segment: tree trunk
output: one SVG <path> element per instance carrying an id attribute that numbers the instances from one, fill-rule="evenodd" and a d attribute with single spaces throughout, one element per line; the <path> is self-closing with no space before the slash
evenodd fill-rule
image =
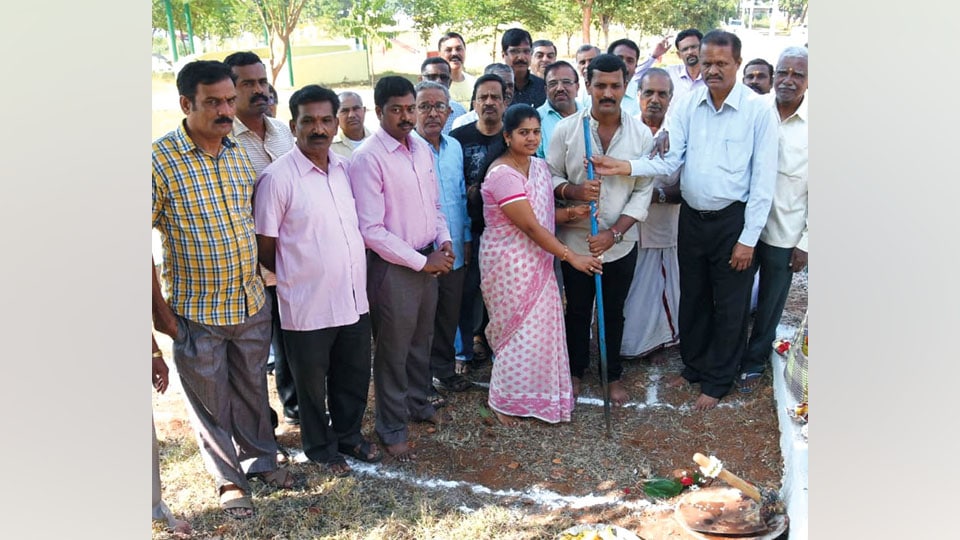
<path id="1" fill-rule="evenodd" d="M 600 19 L 602 34 L 603 32 L 604 46 L 604 50 L 609 44 L 609 35 L 610 15 L 601 15 Z"/>
<path id="2" fill-rule="evenodd" d="M 492 32 L 492 36 L 491 39 L 492 43 L 491 58 L 491 63 L 495 63 L 498 62 L 497 56 L 496 51 L 497 53 L 497 41 L 498 25 L 494 25 Z"/>
<path id="3" fill-rule="evenodd" d="M 590 36 L 590 24 L 592 17 L 593 0 L 580 0 L 581 7 L 583 12 L 582 23 L 582 43 L 587 44 L 591 43 Z"/>
<path id="4" fill-rule="evenodd" d="M 275 32 L 271 32 L 269 43 L 270 53 L 270 68 L 272 77 L 271 80 L 272 84 L 276 87 L 276 80 L 286 60 L 286 45 L 289 38 L 285 38 Z"/>

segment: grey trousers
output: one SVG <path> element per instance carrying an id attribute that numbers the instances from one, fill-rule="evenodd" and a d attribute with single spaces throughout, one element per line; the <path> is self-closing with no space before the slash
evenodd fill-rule
<path id="1" fill-rule="evenodd" d="M 776 330 L 782 315 L 792 282 L 793 274 L 789 267 L 794 248 L 778 248 L 759 241 L 756 246 L 754 259 L 759 266 L 759 286 L 757 308 L 746 352 L 741 362 L 740 373 L 763 373 L 769 361 L 772 343 L 776 337 Z"/>
<path id="2" fill-rule="evenodd" d="M 455 375 L 456 334 L 461 305 L 463 287 L 467 266 L 463 266 L 436 279 L 438 286 L 438 296 L 430 360 L 430 367 L 433 376 L 441 380 Z"/>
<path id="3" fill-rule="evenodd" d="M 368 266 L 368 292 L 371 320 L 375 346 L 373 365 L 376 416 L 375 429 L 384 444 L 390 445 L 406 442 L 408 434 L 407 423 L 411 420 L 424 420 L 436 413 L 428 398 L 428 389 L 432 382 L 430 367 L 430 355 L 438 294 L 437 277 L 387 262 L 371 251 Z"/>
<path id="4" fill-rule="evenodd" d="M 266 367 L 271 337 L 271 307 L 268 295 L 267 302 L 259 311 L 241 324 L 221 326 L 206 325 L 178 317 L 178 334 L 174 344 L 174 359 L 187 402 L 187 409 L 207 471 L 214 476 L 218 488 L 228 484 L 234 484 L 249 494 L 251 490 L 245 475 L 275 470 L 277 446 L 272 429 L 267 389 Z"/>

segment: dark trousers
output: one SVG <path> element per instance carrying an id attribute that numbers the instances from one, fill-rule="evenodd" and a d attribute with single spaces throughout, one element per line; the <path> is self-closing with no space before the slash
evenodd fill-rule
<path id="1" fill-rule="evenodd" d="M 387 262 L 371 251 L 368 260 L 368 295 L 375 348 L 373 364 L 376 416 L 376 432 L 387 446 L 407 441 L 409 420 L 426 420 L 437 412 L 429 402 L 428 394 L 432 379 L 430 369 L 430 355 L 437 301 L 437 277 Z"/>
<path id="2" fill-rule="evenodd" d="M 270 286 L 265 289 L 272 299 L 273 305 L 271 312 L 272 324 L 271 344 L 274 358 L 274 375 L 278 395 L 283 407 L 284 416 L 296 419 L 299 415 L 298 408 L 297 394 L 293 377 L 289 366 L 282 334 L 276 290 L 276 286 Z"/>
<path id="3" fill-rule="evenodd" d="M 462 288 L 462 295 L 459 320 L 459 328 L 463 345 L 463 353 L 467 359 L 472 359 L 473 355 L 472 342 L 472 336 L 481 336 L 486 343 L 484 333 L 489 320 L 480 289 L 479 250 L 481 238 L 475 237 L 471 243 L 472 256 L 471 263 L 467 268 Z"/>
<path id="4" fill-rule="evenodd" d="M 776 330 L 781 318 L 793 278 L 793 272 L 789 269 L 793 248 L 780 248 L 771 246 L 759 241 L 755 251 L 755 260 L 759 265 L 759 284 L 757 308 L 745 355 L 742 361 L 740 371 L 744 373 L 762 373 L 769 361 L 772 343 L 776 337 Z"/>
<path id="5" fill-rule="evenodd" d="M 744 221 L 744 203 L 734 203 L 722 210 L 704 215 L 693 209 L 684 202 L 681 206 L 678 231 L 678 259 L 680 272 L 679 328 L 681 356 L 684 364 L 682 376 L 692 383 L 700 383 L 701 393 L 719 399 L 729 391 L 735 379 L 740 360 L 745 350 L 749 306 L 754 272 L 750 269 L 737 272 L 729 264 L 733 248 L 742 232 Z"/>
<path id="6" fill-rule="evenodd" d="M 270 305 L 264 305 L 258 312 L 239 324 L 219 326 L 203 324 L 178 316 L 178 332 L 173 344 L 174 360 L 187 402 L 187 410 L 206 469 L 214 477 L 217 487 L 232 483 L 250 494 L 250 487 L 245 475 L 271 471 L 277 468 L 276 459 L 277 446 L 270 421 L 266 374 L 266 363 L 269 351 L 270 325 Z"/>
<path id="7" fill-rule="evenodd" d="M 455 375 L 455 362 L 456 348 L 455 343 L 458 320 L 460 315 L 464 280 L 468 267 L 463 266 L 438 278 L 438 297 L 430 359 L 430 365 L 432 376 L 442 380 Z"/>
<path id="8" fill-rule="evenodd" d="M 362 442 L 361 425 L 366 407 L 371 367 L 371 326 L 369 314 L 362 314 L 358 322 L 351 325 L 307 331 L 284 330 L 283 338 L 300 403 L 301 436 L 304 453 L 314 462 L 327 463 L 339 461 L 338 446 L 353 448 Z M 327 414 L 329 403 L 329 420 Z"/>
<path id="9" fill-rule="evenodd" d="M 564 316 L 571 373 L 573 377 L 582 378 L 590 364 L 590 332 L 593 316 L 593 308 L 596 292 L 595 280 L 593 276 L 578 271 L 568 263 L 562 261 L 561 266 L 567 303 Z M 623 334 L 624 321 L 623 308 L 633 277 L 637 256 L 637 248 L 635 244 L 632 250 L 625 256 L 615 261 L 603 264 L 603 273 L 601 277 L 604 309 L 604 327 L 607 358 L 607 373 L 609 381 L 619 381 L 622 375 L 622 358 L 619 352 Z"/>

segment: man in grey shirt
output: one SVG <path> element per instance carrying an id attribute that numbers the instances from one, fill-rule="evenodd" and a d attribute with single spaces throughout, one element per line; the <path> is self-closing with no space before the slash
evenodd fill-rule
<path id="1" fill-rule="evenodd" d="M 748 314 L 753 273 L 753 252 L 770 209 L 777 171 L 777 118 L 766 100 L 738 81 L 741 41 L 732 33 L 716 30 L 705 35 L 701 43 L 700 62 L 705 88 L 694 90 L 689 99 L 680 101 L 669 120 L 670 151 L 662 158 L 621 161 L 603 157 L 594 158 L 597 173 L 603 175 L 620 174 L 649 175 L 673 173 L 681 164 L 685 165 L 680 178 L 682 199 L 678 237 L 678 257 L 680 269 L 679 335 L 684 370 L 669 382 L 674 386 L 699 382 L 701 394 L 693 407 L 701 412 L 712 408 L 732 389 L 746 344 Z"/>

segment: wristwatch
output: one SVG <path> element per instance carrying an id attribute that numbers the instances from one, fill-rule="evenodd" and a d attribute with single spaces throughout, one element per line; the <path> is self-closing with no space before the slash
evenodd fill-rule
<path id="1" fill-rule="evenodd" d="M 664 191 L 662 187 L 657 187 L 658 197 L 658 202 L 662 204 L 666 203 L 667 202 L 667 198 Z"/>
<path id="2" fill-rule="evenodd" d="M 614 244 L 617 244 L 621 243 L 623 234 L 616 229 L 612 227 L 609 230 L 612 232 L 614 240 Z"/>

